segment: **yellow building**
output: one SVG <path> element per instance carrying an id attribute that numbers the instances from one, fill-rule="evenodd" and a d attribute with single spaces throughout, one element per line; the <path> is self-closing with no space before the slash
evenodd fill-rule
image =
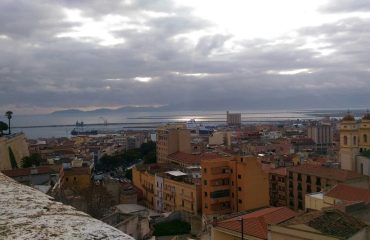
<path id="1" fill-rule="evenodd" d="M 144 200 L 147 207 L 153 209 L 154 209 L 155 187 L 155 175 L 149 172 L 150 171 L 150 167 L 148 167 L 148 169 L 144 168 L 140 168 L 140 170 L 136 165 L 132 170 L 132 177 L 133 185 L 142 191 Z"/>
<path id="2" fill-rule="evenodd" d="M 91 171 L 90 167 L 84 167 L 64 168 L 62 167 L 60 171 L 60 179 L 61 189 L 73 188 L 74 189 L 79 190 L 84 189 L 89 187 L 91 183 Z"/>
<path id="3" fill-rule="evenodd" d="M 210 217 L 228 213 L 250 210 L 269 206 L 269 185 L 268 174 L 262 170 L 262 167 L 255 156 L 223 156 L 221 155 L 217 158 L 202 159 L 201 163 L 202 169 L 202 185 L 203 183 L 202 196 L 203 199 L 202 208 L 203 215 Z"/>
<path id="4" fill-rule="evenodd" d="M 1 136 L 0 139 L 0 170 L 10 170 L 16 168 L 20 168 L 22 164 L 21 162 L 23 157 L 28 156 L 29 156 L 29 153 L 28 146 L 25 139 L 25 135 L 22 133 L 18 133 L 16 134 Z M 12 163 L 11 156 L 15 156 L 14 157 L 15 162 Z"/>
<path id="5" fill-rule="evenodd" d="M 141 165 L 133 167 L 133 184 L 143 192 L 143 196 L 146 206 L 159 212 L 168 211 L 183 211 L 195 215 L 199 213 L 201 209 L 201 186 L 192 182 L 188 175 L 180 171 L 173 171 L 173 165 L 162 165 L 157 164 L 153 165 Z"/>
<path id="6" fill-rule="evenodd" d="M 370 167 L 370 160 L 363 157 L 362 154 L 370 149 L 370 114 L 368 111 L 362 118 L 360 122 L 356 122 L 356 121 L 352 115 L 348 113 L 342 120 L 340 124 L 340 151 L 339 156 L 341 163 L 341 168 L 348 170 L 356 171 L 362 174 L 369 176 L 370 174 L 369 165 Z"/>
<path id="7" fill-rule="evenodd" d="M 157 131 L 157 163 L 168 163 L 171 161 L 166 157 L 169 155 L 176 152 L 180 152 L 192 154 L 191 145 L 191 139 L 190 130 L 188 130 L 184 124 L 168 124 L 158 128 Z"/>

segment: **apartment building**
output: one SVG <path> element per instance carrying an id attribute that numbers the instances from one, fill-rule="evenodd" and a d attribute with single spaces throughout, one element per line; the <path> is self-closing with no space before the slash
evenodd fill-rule
<path id="1" fill-rule="evenodd" d="M 161 127 L 157 128 L 157 163 L 169 163 L 168 155 L 178 152 L 186 153 L 190 154 L 192 153 L 191 148 L 191 137 L 190 130 L 187 129 L 185 124 L 168 124 Z"/>
<path id="2" fill-rule="evenodd" d="M 273 168 L 269 170 L 269 187 L 270 205 L 273 206 L 277 207 L 286 206 L 287 204 L 287 172 L 286 168 L 282 167 L 278 168 Z"/>
<path id="3" fill-rule="evenodd" d="M 298 210 L 303 210 L 305 207 L 305 196 L 307 193 L 318 192 L 341 183 L 345 183 L 351 185 L 359 187 L 368 188 L 368 177 L 353 171 L 346 170 L 306 164 L 307 165 L 301 165 L 288 168 L 288 185 L 287 192 L 288 200 L 287 204 L 291 209 Z"/>
<path id="4" fill-rule="evenodd" d="M 227 125 L 230 126 L 235 126 L 240 127 L 241 125 L 241 113 L 230 113 L 228 110 L 227 113 Z"/>
<path id="5" fill-rule="evenodd" d="M 233 156 L 219 155 L 219 157 L 210 159 L 202 159 L 201 163 L 202 171 L 202 181 L 203 191 L 202 197 L 203 201 L 202 206 L 202 214 L 208 217 L 216 216 L 223 214 L 248 210 L 269 206 L 269 191 L 268 174 L 262 170 L 262 166 L 258 161 L 256 157 L 250 156 Z"/>
<path id="6" fill-rule="evenodd" d="M 143 192 L 143 196 L 146 206 L 159 212 L 168 211 L 183 211 L 195 215 L 199 213 L 201 209 L 201 188 L 200 184 L 196 184 L 190 176 L 182 171 L 176 170 L 176 166 L 167 164 L 155 164 L 153 165 L 140 165 L 133 168 L 133 184 Z"/>
<path id="7" fill-rule="evenodd" d="M 333 131 L 332 127 L 330 123 L 322 123 L 318 122 L 308 126 L 307 130 L 307 134 L 308 138 L 312 139 L 315 144 L 315 150 L 321 152 L 326 152 L 328 148 L 332 145 L 333 141 Z"/>

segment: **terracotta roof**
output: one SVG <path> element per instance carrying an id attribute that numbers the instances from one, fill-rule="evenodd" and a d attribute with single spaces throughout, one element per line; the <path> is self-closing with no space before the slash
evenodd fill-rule
<path id="1" fill-rule="evenodd" d="M 308 226 L 320 232 L 324 235 L 334 236 L 340 239 L 346 239 L 352 236 L 367 226 L 361 221 L 342 212 L 336 209 L 327 209 L 329 210 L 317 211 L 311 212 L 303 214 L 285 222 L 278 225 L 284 226 L 297 225 L 303 224 Z"/>
<path id="2" fill-rule="evenodd" d="M 288 208 L 284 207 L 277 207 L 273 208 L 267 208 L 259 210 L 254 212 L 231 218 L 231 219 L 224 220 L 220 222 L 217 222 L 216 227 L 222 228 L 233 231 L 239 233 L 241 232 L 241 224 L 240 219 L 243 218 L 243 230 L 244 234 L 255 237 L 263 239 L 267 239 L 268 229 L 268 224 L 277 224 L 288 220 L 296 216 L 298 214 Z"/>
<path id="3" fill-rule="evenodd" d="M 32 169 L 32 174 L 42 174 L 51 173 L 55 173 L 55 171 L 49 167 L 47 166 L 38 166 L 40 167 L 30 168 L 21 168 L 9 170 L 4 170 L 2 171 L 6 176 L 14 178 L 15 177 L 26 176 L 31 175 L 31 171 Z"/>
<path id="4" fill-rule="evenodd" d="M 268 164 L 262 164 L 262 170 L 267 173 L 281 175 L 283 176 L 287 176 L 287 171 L 286 167 L 282 167 L 274 168 L 270 166 L 272 165 Z"/>
<path id="5" fill-rule="evenodd" d="M 361 201 L 366 202 L 370 202 L 370 190 L 351 186 L 346 185 L 342 184 L 338 184 L 326 193 L 325 195 L 329 197 L 335 198 L 341 200 L 355 202 Z"/>
<path id="6" fill-rule="evenodd" d="M 187 164 L 194 165 L 200 165 L 201 160 L 209 160 L 223 158 L 223 156 L 215 153 L 211 153 L 195 154 L 190 154 L 181 152 L 178 152 L 168 155 L 168 158 L 173 159 L 173 160 Z"/>
<path id="7" fill-rule="evenodd" d="M 336 180 L 342 182 L 349 180 L 355 179 L 364 178 L 364 176 L 356 172 L 342 169 L 325 167 L 321 166 L 308 164 L 303 164 L 305 165 L 301 165 L 288 168 L 288 171 L 304 174 L 309 175 L 315 176 Z"/>

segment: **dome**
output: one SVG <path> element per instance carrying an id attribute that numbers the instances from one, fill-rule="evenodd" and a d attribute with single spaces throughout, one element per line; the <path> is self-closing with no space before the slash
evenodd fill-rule
<path id="1" fill-rule="evenodd" d="M 342 119 L 342 121 L 355 121 L 355 119 L 353 115 L 352 114 L 351 115 L 349 111 Z"/>

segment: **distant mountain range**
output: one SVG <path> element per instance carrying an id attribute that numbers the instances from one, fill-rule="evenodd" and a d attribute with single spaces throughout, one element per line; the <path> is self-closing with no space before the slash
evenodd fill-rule
<path id="1" fill-rule="evenodd" d="M 89 111 L 84 111 L 76 109 L 70 109 L 52 112 L 51 114 L 54 115 L 84 115 L 89 114 L 93 115 L 98 114 L 110 114 L 128 112 L 148 112 L 159 111 L 163 110 L 163 107 L 120 107 L 122 108 L 115 109 L 101 108 Z"/>

